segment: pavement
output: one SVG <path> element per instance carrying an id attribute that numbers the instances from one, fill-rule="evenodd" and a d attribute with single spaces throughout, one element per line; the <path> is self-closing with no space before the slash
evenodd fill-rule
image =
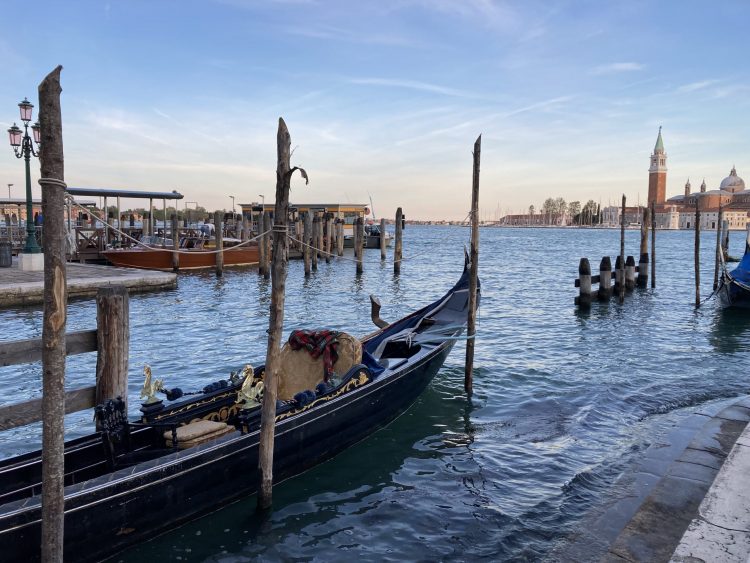
<path id="1" fill-rule="evenodd" d="M 89 264 L 67 263 L 66 268 L 68 292 L 68 298 L 94 297 L 99 287 L 114 285 L 125 285 L 131 293 L 175 288 L 177 284 L 177 277 L 174 273 Z M 0 307 L 8 307 L 43 303 L 44 271 L 21 271 L 14 256 L 12 266 L 0 268 Z"/>
<path id="2" fill-rule="evenodd" d="M 613 485 L 616 492 L 609 504 L 586 516 L 577 533 L 547 558 L 551 561 L 602 562 L 672 562 L 687 563 L 748 561 L 750 554 L 750 491 L 747 487 L 750 471 L 750 397 L 743 397 L 696 409 L 663 437 L 647 449 L 639 465 Z"/>

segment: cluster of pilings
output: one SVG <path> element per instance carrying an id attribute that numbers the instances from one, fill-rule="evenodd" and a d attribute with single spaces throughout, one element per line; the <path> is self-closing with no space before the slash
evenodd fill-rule
<path id="1" fill-rule="evenodd" d="M 613 297 L 618 297 L 622 304 L 625 295 L 637 288 L 648 288 L 649 272 L 649 263 L 651 267 L 651 287 L 655 288 L 655 215 L 653 206 L 644 208 L 641 225 L 640 255 L 638 267 L 636 266 L 634 256 L 624 256 L 624 239 L 625 195 L 622 200 L 621 231 L 621 248 L 620 255 L 616 257 L 615 268 L 613 272 L 610 256 L 605 256 L 601 259 L 598 275 L 592 275 L 590 262 L 588 258 L 581 258 L 579 265 L 579 275 L 574 285 L 579 288 L 579 295 L 575 297 L 575 304 L 579 306 L 588 306 L 594 301 L 608 301 Z M 648 245 L 649 226 L 652 233 L 651 255 L 649 258 Z M 592 284 L 599 284 L 598 289 L 592 290 Z"/>

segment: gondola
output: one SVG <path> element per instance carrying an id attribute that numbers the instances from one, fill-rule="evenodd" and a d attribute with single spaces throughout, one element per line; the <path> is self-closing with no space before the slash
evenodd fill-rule
<path id="1" fill-rule="evenodd" d="M 212 383 L 195 396 L 142 407 L 143 415 L 137 422 L 126 419 L 122 400 L 112 399 L 95 409 L 102 431 L 65 443 L 65 560 L 74 561 L 99 560 L 258 491 L 259 403 L 247 409 L 248 401 L 238 402 L 238 397 L 247 395 L 248 381 L 262 381 L 263 365 L 231 380 Z M 443 364 L 466 325 L 469 295 L 468 270 L 466 266 L 460 280 L 442 298 L 362 339 L 362 360 L 341 376 L 298 395 L 292 400 L 277 402 L 273 475 L 277 483 L 328 459 L 383 427 L 405 411 L 427 386 Z M 41 451 L 0 461 L 0 552 L 7 561 L 33 561 L 40 558 Z M 177 444 L 180 431 L 208 422 L 226 427 L 202 443 Z"/>
<path id="2" fill-rule="evenodd" d="M 723 308 L 731 307 L 744 308 L 750 308 L 750 229 L 748 229 L 745 251 L 744 255 L 735 269 L 730 272 L 722 259 L 721 270 L 721 275 L 718 286 L 716 291 L 719 298 L 720 303 Z"/>

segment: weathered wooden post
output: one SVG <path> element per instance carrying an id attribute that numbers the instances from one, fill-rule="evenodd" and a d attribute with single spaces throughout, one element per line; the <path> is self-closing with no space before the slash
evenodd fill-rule
<path id="1" fill-rule="evenodd" d="M 626 258 L 625 265 L 625 287 L 626 291 L 630 291 L 634 289 L 636 284 L 635 268 L 635 264 L 634 257 L 631 255 Z"/>
<path id="2" fill-rule="evenodd" d="M 475 142 L 473 153 L 473 164 L 471 210 L 471 241 L 469 257 L 470 261 L 470 274 L 468 308 L 466 354 L 464 387 L 468 396 L 473 395 L 473 364 L 475 344 L 476 307 L 477 303 L 478 277 L 479 216 L 478 207 L 480 170 L 481 134 Z M 402 209 L 398 208 L 396 217 L 397 223 L 397 233 L 401 234 L 402 224 Z M 400 260 L 400 235 L 397 241 Z"/>
<path id="3" fill-rule="evenodd" d="M 310 244 L 312 225 L 311 217 L 309 212 L 305 212 L 303 219 L 302 250 L 303 254 L 304 272 L 305 277 L 309 277 L 311 273 L 311 253 Z"/>
<path id="4" fill-rule="evenodd" d="M 44 254 L 44 301 L 42 343 L 43 392 L 42 407 L 43 411 L 41 533 L 41 558 L 43 562 L 63 561 L 64 531 L 64 439 L 66 340 L 67 295 L 65 248 L 64 201 L 65 194 L 62 125 L 60 98 L 60 73 L 63 67 L 59 66 L 40 83 L 38 90 L 40 109 L 39 116 L 42 147 L 40 158 L 43 215 L 45 219 Z"/>
<path id="5" fill-rule="evenodd" d="M 354 257 L 357 258 L 359 250 L 359 246 L 358 239 L 359 235 L 358 222 L 358 217 L 354 222 L 352 226 L 353 242 L 353 249 Z"/>
<path id="6" fill-rule="evenodd" d="M 269 280 L 271 276 L 272 246 L 273 235 L 271 231 L 272 229 L 272 220 L 271 211 L 269 210 L 263 212 L 263 231 L 266 233 L 263 239 L 265 251 L 265 259 L 264 278 Z"/>
<path id="7" fill-rule="evenodd" d="M 625 224 L 626 202 L 626 198 L 624 194 L 622 196 L 621 223 L 621 235 L 620 246 L 619 269 L 616 264 L 616 268 L 620 275 L 619 298 L 620 304 L 624 303 L 625 289 L 625 284 L 624 282 L 625 274 L 624 270 L 625 266 L 625 257 L 624 253 L 625 239 Z"/>
<path id="8" fill-rule="evenodd" d="M 591 276 L 591 268 L 588 258 L 581 258 L 579 265 L 579 295 L 575 303 L 581 306 L 585 306 L 590 305 L 592 298 L 592 293 L 591 289 L 592 285 Z"/>
<path id="9" fill-rule="evenodd" d="M 605 301 L 610 299 L 612 295 L 612 289 L 611 285 L 612 279 L 611 273 L 612 275 L 611 261 L 609 256 L 606 256 L 601 259 L 599 270 L 600 271 L 599 278 L 599 289 L 597 293 L 597 296 L 600 301 Z"/>
<path id="10" fill-rule="evenodd" d="M 338 228 L 337 219 L 334 218 L 332 213 L 331 216 L 331 244 L 329 245 L 329 249 L 333 258 L 335 254 L 337 246 Z"/>
<path id="11" fill-rule="evenodd" d="M 637 284 L 638 288 L 646 288 L 648 284 L 648 272 L 649 264 L 648 243 L 648 239 L 650 216 L 650 210 L 647 205 L 643 210 L 641 224 L 640 259 L 639 257 Z"/>
<path id="12" fill-rule="evenodd" d="M 394 253 L 394 274 L 400 274 L 402 257 L 402 219 L 403 213 L 401 207 L 397 208 L 395 220 L 396 221 L 395 230 Z M 478 164 L 475 156 L 475 164 Z"/>
<path id="13" fill-rule="evenodd" d="M 332 231 L 332 222 L 330 217 L 327 217 L 325 223 L 326 229 L 324 241 L 325 241 L 325 260 L 327 264 L 331 262 L 331 253 Z"/>
<path id="14" fill-rule="evenodd" d="M 242 227 L 242 242 L 247 242 L 251 237 L 250 222 L 248 218 L 243 214 Z"/>
<path id="15" fill-rule="evenodd" d="M 128 381 L 129 335 L 129 296 L 127 288 L 123 286 L 106 286 L 98 289 L 96 298 L 97 310 L 97 354 L 95 403 L 100 404 L 109 399 L 120 397 L 127 403 Z"/>
<path id="16" fill-rule="evenodd" d="M 320 219 L 319 215 L 316 211 L 313 215 L 312 224 L 312 238 L 311 242 L 312 258 L 312 270 L 317 272 L 318 264 L 318 249 L 319 237 L 318 233 L 320 228 Z"/>
<path id="17" fill-rule="evenodd" d="M 717 233 L 716 238 L 715 266 L 713 284 L 713 290 L 717 290 L 721 258 L 721 228 L 723 221 L 723 210 L 720 201 L 716 225 L 716 229 Z"/>
<path id="18" fill-rule="evenodd" d="M 355 224 L 355 229 L 357 234 L 355 239 L 357 252 L 356 272 L 357 276 L 363 273 L 364 227 L 364 217 L 358 217 Z"/>
<path id="19" fill-rule="evenodd" d="M 258 231 L 259 237 L 258 241 L 259 247 L 259 259 L 258 274 L 265 276 L 268 269 L 268 262 L 266 238 L 265 232 L 266 230 L 265 213 L 261 212 L 258 217 Z"/>
<path id="20" fill-rule="evenodd" d="M 172 259 L 172 268 L 175 273 L 179 270 L 179 246 L 178 223 L 178 219 L 176 214 L 172 214 L 171 221 L 173 246 Z"/>
<path id="21" fill-rule="evenodd" d="M 386 222 L 385 218 L 381 218 L 380 223 L 380 251 L 381 261 L 384 261 L 386 258 Z"/>
<path id="22" fill-rule="evenodd" d="M 615 272 L 614 293 L 619 298 L 621 286 L 624 290 L 624 263 L 619 255 L 615 258 L 615 266 L 614 270 Z"/>
<path id="23" fill-rule="evenodd" d="M 695 239 L 694 254 L 695 276 L 695 304 L 696 308 L 700 306 L 700 209 L 699 205 L 700 197 L 696 195 L 695 212 Z"/>
<path id="24" fill-rule="evenodd" d="M 258 493 L 258 509 L 262 511 L 271 507 L 272 501 L 273 469 L 273 454 L 277 393 L 277 375 L 280 365 L 280 347 L 284 313 L 285 287 L 287 265 L 286 261 L 288 240 L 286 227 L 289 201 L 289 189 L 291 176 L 298 167 L 290 168 L 290 150 L 291 140 L 285 122 L 280 117 L 277 138 L 277 177 L 273 235 L 273 265 L 272 288 L 267 351 L 264 380 L 264 390 L 261 420 L 259 454 L 260 485 Z M 303 168 L 299 170 L 307 182 L 307 175 Z"/>
<path id="25" fill-rule="evenodd" d="M 223 230 L 222 217 L 223 213 L 217 210 L 214 214 L 215 237 L 216 257 L 215 261 L 216 267 L 216 276 L 220 278 L 223 274 L 224 257 L 223 252 Z"/>
<path id="26" fill-rule="evenodd" d="M 338 223 L 337 246 L 337 255 L 341 257 L 344 252 L 344 220 L 339 218 Z"/>
<path id="27" fill-rule="evenodd" d="M 656 233 L 656 222 L 655 203 L 651 201 L 651 258 L 651 288 L 655 288 L 656 255 L 655 251 L 656 247 L 655 239 Z"/>

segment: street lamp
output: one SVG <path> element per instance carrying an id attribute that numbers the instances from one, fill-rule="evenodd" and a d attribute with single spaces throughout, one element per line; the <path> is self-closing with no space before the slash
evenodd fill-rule
<path id="1" fill-rule="evenodd" d="M 15 184 L 10 183 L 8 185 L 7 183 L 8 189 L 8 197 L 10 201 L 11 195 L 11 187 Z"/>
<path id="2" fill-rule="evenodd" d="M 26 227 L 27 235 L 23 254 L 38 254 L 42 252 L 36 240 L 36 232 L 33 217 L 30 171 L 30 159 L 31 155 L 38 157 L 39 155 L 35 150 L 31 139 L 28 134 L 29 123 L 32 117 L 33 105 L 25 98 L 19 105 L 20 115 L 24 125 L 23 133 L 15 123 L 8 131 L 10 143 L 17 158 L 24 158 L 25 162 L 26 182 L 26 212 L 27 216 Z M 38 146 L 41 142 L 39 122 L 31 126 L 34 141 Z"/>
<path id="3" fill-rule="evenodd" d="M 230 196 L 232 195 L 228 196 L 232 199 L 232 212 L 234 218 L 235 210 L 235 196 Z"/>
<path id="4" fill-rule="evenodd" d="M 263 194 L 259 194 L 259 196 L 262 200 L 262 203 L 263 209 L 264 211 L 265 201 L 265 196 Z"/>

